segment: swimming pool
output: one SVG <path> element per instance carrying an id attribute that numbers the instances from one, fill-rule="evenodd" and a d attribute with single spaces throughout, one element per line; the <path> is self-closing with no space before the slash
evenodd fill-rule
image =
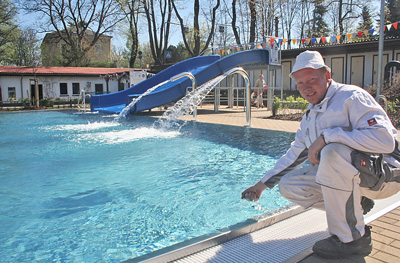
<path id="1" fill-rule="evenodd" d="M 285 151 L 295 134 L 282 132 L 189 122 L 179 131 L 164 131 L 151 128 L 155 120 L 149 117 L 134 116 L 121 123 L 114 122 L 114 117 L 89 114 L 77 114 L 71 111 L 43 111 L 39 112 L 0 113 L 1 152 L 0 159 L 0 256 L 3 262 L 67 262 L 117 262 L 142 255 L 244 221 L 249 218 L 272 211 L 290 203 L 281 197 L 276 189 L 265 192 L 261 201 L 252 203 L 240 199 L 242 191 L 261 177 Z"/>

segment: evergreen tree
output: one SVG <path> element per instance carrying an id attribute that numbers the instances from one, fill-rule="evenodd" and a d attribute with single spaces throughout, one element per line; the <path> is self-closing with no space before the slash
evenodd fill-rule
<path id="1" fill-rule="evenodd" d="M 325 4 L 324 4 L 323 0 L 315 0 L 314 3 L 315 7 L 313 15 L 313 21 L 311 29 L 308 34 L 308 36 L 312 38 L 314 37 L 318 37 L 326 35 L 330 32 L 329 28 L 327 24 L 324 19 L 324 15 L 327 13 L 327 9 Z"/>
<path id="2" fill-rule="evenodd" d="M 386 0 L 387 4 L 387 9 L 385 10 L 386 22 L 385 24 L 395 23 L 396 22 L 400 22 L 400 0 Z M 392 29 L 386 32 L 385 31 L 385 35 L 389 37 L 398 37 L 400 36 L 400 32 L 394 28 L 390 28 Z"/>
<path id="3" fill-rule="evenodd" d="M 371 14 L 369 9 L 368 6 L 363 6 L 361 14 L 361 20 L 359 23 L 358 28 L 357 26 L 357 31 L 361 31 L 368 30 L 372 28 L 373 28 L 373 22 Z"/>
<path id="4" fill-rule="evenodd" d="M 387 20 L 391 23 L 399 22 L 400 20 L 400 0 L 386 0 L 389 13 Z"/>

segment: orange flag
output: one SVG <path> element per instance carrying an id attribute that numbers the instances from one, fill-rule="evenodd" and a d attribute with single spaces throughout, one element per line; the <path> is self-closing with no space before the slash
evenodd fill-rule
<path id="1" fill-rule="evenodd" d="M 326 38 L 327 37 L 322 37 L 321 39 L 323 43 L 324 44 L 325 44 Z"/>
<path id="2" fill-rule="evenodd" d="M 396 22 L 392 24 L 395 29 L 397 30 L 398 24 L 398 22 Z"/>

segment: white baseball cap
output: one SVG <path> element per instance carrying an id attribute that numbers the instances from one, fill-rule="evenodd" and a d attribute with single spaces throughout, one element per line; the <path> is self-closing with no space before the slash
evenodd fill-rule
<path id="1" fill-rule="evenodd" d="M 319 69 L 325 67 L 331 73 L 331 69 L 326 65 L 322 56 L 318 51 L 311 51 L 307 50 L 299 54 L 296 58 L 296 60 L 293 68 L 291 74 L 290 72 L 289 77 L 293 78 L 292 75 L 295 72 L 305 68 Z"/>

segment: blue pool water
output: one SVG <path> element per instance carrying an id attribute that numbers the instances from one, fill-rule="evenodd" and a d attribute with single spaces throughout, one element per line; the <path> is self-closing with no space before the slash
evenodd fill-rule
<path id="1" fill-rule="evenodd" d="M 285 151 L 295 136 L 290 133 L 188 122 L 180 131 L 160 131 L 152 128 L 154 118 L 135 116 L 121 123 L 115 123 L 112 116 L 103 116 L 91 114 L 77 114 L 71 111 L 41 111 L 43 112 L 0 113 L 0 257 L 2 262 L 117 262 L 142 255 L 201 235 L 213 233 L 223 228 L 290 204 L 281 197 L 276 189 L 264 192 L 261 202 L 252 203 L 240 199 L 242 190 L 258 181 L 263 174 Z"/>

